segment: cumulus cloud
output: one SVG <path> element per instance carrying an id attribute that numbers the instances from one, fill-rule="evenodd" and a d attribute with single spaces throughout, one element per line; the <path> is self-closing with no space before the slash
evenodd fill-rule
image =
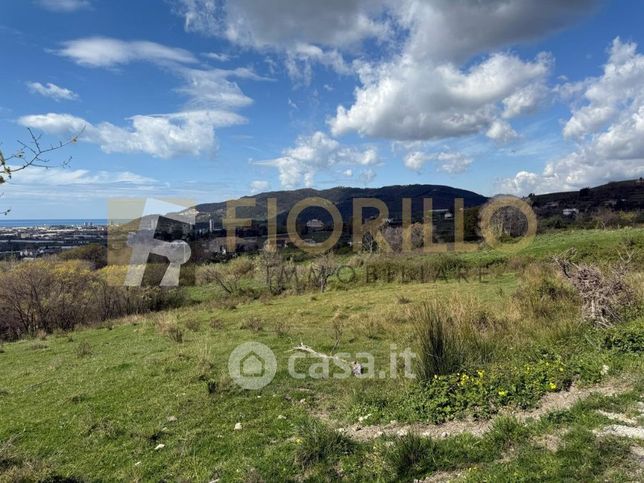
<path id="1" fill-rule="evenodd" d="M 500 144 L 507 143 L 517 138 L 518 134 L 514 131 L 510 124 L 500 119 L 496 119 L 491 123 L 489 128 L 486 133 L 486 136 Z"/>
<path id="2" fill-rule="evenodd" d="M 426 163 L 431 159 L 429 155 L 421 151 L 414 151 L 407 154 L 404 159 L 404 166 L 413 171 L 420 172 Z"/>
<path id="3" fill-rule="evenodd" d="M 77 134 L 83 130 L 79 140 L 97 144 L 105 153 L 143 153 L 162 158 L 168 158 L 184 155 L 212 154 L 216 148 L 215 128 L 244 123 L 244 118 L 234 113 L 225 111 L 204 110 L 202 111 L 190 111 L 156 115 L 137 115 L 129 118 L 130 126 L 123 128 L 108 122 L 102 122 L 95 125 L 84 119 L 68 114 L 53 113 L 23 116 L 17 121 L 22 125 L 39 129 L 47 133 L 56 134 Z"/>
<path id="4" fill-rule="evenodd" d="M 550 72 L 551 58 L 543 53 L 532 61 L 525 62 L 513 55 L 498 53 L 490 56 L 466 71 L 460 70 L 452 64 L 435 65 L 427 62 L 418 62 L 412 57 L 405 55 L 395 61 L 375 68 L 369 67 L 362 70 L 360 75 L 363 86 L 356 91 L 356 100 L 350 108 L 338 107 L 336 117 L 331 121 L 332 132 L 337 135 L 353 131 L 366 135 L 399 140 L 417 140 L 438 139 L 487 132 L 499 118 L 498 105 L 527 85 L 544 78 Z M 491 131 L 492 136 L 500 136 L 500 130 L 498 126 Z"/>
<path id="5" fill-rule="evenodd" d="M 39 82 L 28 82 L 27 86 L 30 92 L 39 94 L 43 96 L 48 97 L 57 101 L 64 100 L 74 100 L 78 99 L 78 95 L 70 89 L 64 88 L 52 83 L 48 83 L 45 85 Z"/>
<path id="6" fill-rule="evenodd" d="M 68 13 L 80 10 L 87 9 L 91 7 L 91 2 L 88 0 L 38 0 L 38 4 L 42 7 L 48 10 L 56 12 Z"/>
<path id="7" fill-rule="evenodd" d="M 216 0 L 180 0 L 176 2 L 176 11 L 184 17 L 186 30 L 223 37 L 236 44 L 257 48 L 287 48 L 295 42 L 335 47 L 346 47 L 354 45 L 368 38 L 383 38 L 389 35 L 388 25 L 377 18 L 388 2 L 383 0 L 330 0 L 323 2 L 308 2 L 297 0 L 274 0 L 270 2 L 260 2 L 253 0 L 220 1 Z"/>
<path id="8" fill-rule="evenodd" d="M 56 51 L 59 55 L 69 58 L 78 64 L 93 67 L 111 67 L 126 64 L 137 61 L 146 61 L 156 63 L 193 63 L 197 62 L 196 58 L 188 51 L 180 48 L 170 47 L 150 41 L 126 41 L 105 37 L 89 37 L 63 42 L 63 47 Z"/>
<path id="9" fill-rule="evenodd" d="M 521 193 L 527 193 L 532 191 L 547 192 L 579 188 L 616 179 L 633 178 L 644 175 L 644 55 L 638 53 L 636 44 L 623 42 L 617 37 L 610 47 L 608 61 L 604 66 L 602 75 L 564 86 L 563 91 L 572 96 L 578 95 L 579 99 L 573 99 L 572 114 L 563 128 L 563 136 L 577 140 L 577 150 L 547 164 L 542 173 L 520 172 L 513 178 L 505 180 L 503 184 L 506 190 Z"/>
<path id="10" fill-rule="evenodd" d="M 345 147 L 336 140 L 319 131 L 310 136 L 301 136 L 296 141 L 295 146 L 284 150 L 281 157 L 260 162 L 260 164 L 276 167 L 279 171 L 280 183 L 287 188 L 291 188 L 303 185 L 309 187 L 313 185 L 315 174 L 320 171 L 327 170 L 337 165 L 343 165 L 372 166 L 380 162 L 377 151 L 373 148 L 360 149 L 355 147 Z"/>
<path id="11" fill-rule="evenodd" d="M 545 95 L 545 58 L 526 63 L 510 54 L 496 54 L 465 72 L 460 67 L 475 55 L 492 52 L 540 37 L 564 27 L 590 11 L 599 0 L 491 0 L 484 2 L 473 0 L 332 0 L 325 2 L 305 2 L 298 0 L 277 0 L 269 2 L 250 0 L 175 0 L 176 11 L 184 17 L 186 30 L 222 37 L 239 46 L 283 53 L 287 72 L 296 82 L 310 83 L 314 65 L 323 65 L 343 74 L 356 71 L 362 85 L 357 91 L 354 104 L 349 107 L 340 106 L 331 126 L 335 135 L 351 131 L 392 139 L 432 139 L 486 132 L 501 114 L 506 120 L 532 110 L 542 102 Z M 366 41 L 374 41 L 386 44 L 383 55 L 370 61 L 362 48 Z M 485 90 L 498 85 L 499 89 L 487 100 L 476 98 L 476 88 Z M 529 74 L 535 64 L 540 72 Z"/>
<path id="12" fill-rule="evenodd" d="M 341 52 L 344 49 L 354 50 L 366 39 L 386 40 L 391 34 L 390 22 L 382 17 L 390 0 L 333 0 L 322 2 L 313 2 L 286 0 L 276 0 L 269 2 L 259 2 L 252 0 L 219 1 L 213 0 L 177 0 L 175 9 L 184 19 L 186 30 L 221 37 L 239 46 L 265 51 L 283 53 L 287 72 L 297 82 L 308 84 L 311 80 L 313 64 L 319 64 L 346 75 L 351 72 Z"/>

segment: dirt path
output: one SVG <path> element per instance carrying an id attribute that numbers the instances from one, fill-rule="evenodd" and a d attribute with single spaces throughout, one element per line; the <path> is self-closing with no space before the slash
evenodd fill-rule
<path id="1" fill-rule="evenodd" d="M 341 433 L 358 441 L 367 441 L 384 435 L 389 436 L 400 436 L 412 433 L 425 437 L 444 438 L 463 433 L 468 433 L 479 436 L 489 431 L 496 418 L 509 415 L 516 417 L 520 421 L 525 421 L 529 419 L 538 419 L 551 412 L 569 409 L 577 402 L 594 394 L 606 396 L 612 396 L 626 392 L 633 387 L 624 380 L 613 380 L 595 386 L 580 388 L 574 385 L 569 390 L 555 393 L 548 393 L 541 401 L 539 407 L 528 411 L 512 410 L 503 410 L 494 419 L 486 421 L 461 420 L 451 421 L 441 424 L 416 423 L 408 424 L 401 424 L 394 421 L 388 424 L 380 425 L 369 425 L 360 423 L 337 429 Z"/>

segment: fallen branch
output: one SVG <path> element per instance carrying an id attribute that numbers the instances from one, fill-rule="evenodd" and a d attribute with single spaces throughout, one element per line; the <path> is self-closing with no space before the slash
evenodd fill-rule
<path id="1" fill-rule="evenodd" d="M 323 359 L 333 360 L 339 363 L 351 368 L 352 374 L 356 376 L 362 374 L 362 365 L 355 361 L 348 361 L 339 357 L 335 355 L 330 355 L 319 352 L 306 345 L 301 342 L 300 344 L 289 351 L 290 352 L 296 352 L 298 351 L 308 353 L 320 358 Z"/>

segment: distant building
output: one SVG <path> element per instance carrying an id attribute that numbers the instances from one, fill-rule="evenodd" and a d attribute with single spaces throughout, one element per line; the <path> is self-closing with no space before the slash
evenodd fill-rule
<path id="1" fill-rule="evenodd" d="M 576 218 L 579 213 L 579 210 L 576 208 L 567 208 L 562 210 L 562 215 L 566 217 Z"/>
<path id="2" fill-rule="evenodd" d="M 317 219 L 312 219 L 306 222 L 306 227 L 311 230 L 320 230 L 324 229 L 325 225 L 321 220 Z"/>

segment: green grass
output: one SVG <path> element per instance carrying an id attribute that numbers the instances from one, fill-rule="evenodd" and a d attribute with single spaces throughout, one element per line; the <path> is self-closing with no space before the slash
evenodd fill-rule
<path id="1" fill-rule="evenodd" d="M 399 351 L 416 343 L 409 311 L 423 302 L 475 296 L 488 311 L 498 314 L 519 284 L 518 276 L 513 272 L 489 275 L 484 282 L 375 283 L 293 295 L 225 300 L 217 287 L 192 287 L 190 295 L 197 304 L 166 312 L 126 318 L 104 327 L 3 344 L 0 360 L 0 480 L 37 480 L 55 476 L 94 480 L 136 480 L 245 481 L 260 477 L 267 481 L 287 481 L 303 477 L 315 481 L 342 478 L 352 481 L 405 481 L 437 471 L 465 471 L 463 476 L 478 481 L 530 479 L 530 473 L 552 480 L 576 477 L 582 481 L 627 470 L 624 442 L 597 442 L 589 431 L 600 423 L 587 403 L 561 414 L 558 420 L 547 420 L 521 425 L 506 421 L 482 438 L 465 434 L 440 441 L 380 438 L 368 443 L 353 443 L 329 428 L 355 421 L 368 410 L 385 422 L 390 415 L 387 408 L 392 406 L 410 421 L 424 417 L 412 406 L 399 403 L 401 396 L 413 394 L 417 385 L 405 379 L 291 379 L 286 366 L 292 348 L 302 342 L 322 352 L 373 353 L 377 370 L 389 371 L 390 345 L 395 344 Z M 611 335 L 606 345 L 602 334 L 593 334 L 570 350 L 554 345 L 504 351 L 502 359 L 485 367 L 497 378 L 512 378 L 518 363 L 533 365 L 557 354 L 565 358 L 566 377 L 581 377 L 590 382 L 599 380 L 602 365 L 608 363 L 614 372 L 635 373 L 642 368 L 633 348 L 641 341 L 640 324 Z M 258 391 L 243 391 L 230 380 L 227 369 L 228 356 L 237 345 L 250 340 L 266 344 L 275 352 L 279 367 L 273 383 Z M 596 250 L 600 259 L 613 257 L 612 247 L 627 235 L 641 240 L 643 231 L 626 230 L 611 232 L 578 232 L 540 237 L 523 255 L 540 259 L 573 245 L 582 250 Z M 532 442 L 535 436 L 563 428 L 570 429 L 560 452 L 543 452 Z M 627 406 L 641 394 L 639 386 L 618 403 Z M 483 261 L 492 254 L 482 252 L 460 256 Z M 181 329 L 182 341 L 163 330 L 165 326 Z M 305 373 L 313 360 L 298 362 L 297 368 Z M 442 407 L 448 419 L 461 413 Z M 618 404 L 603 400 L 594 404 Z M 509 461 L 499 461 L 509 453 Z"/>

